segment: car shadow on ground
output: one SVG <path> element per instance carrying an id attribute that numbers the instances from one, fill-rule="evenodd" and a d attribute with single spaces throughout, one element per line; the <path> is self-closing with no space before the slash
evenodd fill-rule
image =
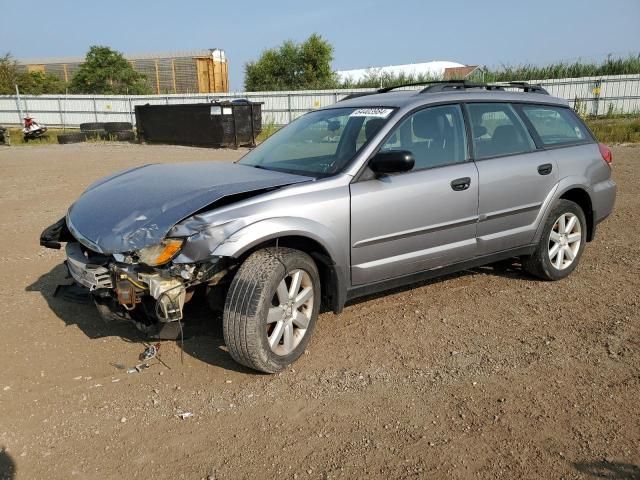
<path id="1" fill-rule="evenodd" d="M 6 451 L 3 446 L 0 450 L 0 480 L 11 480 L 15 478 L 17 469 L 14 461 L 11 457 Z"/>
<path id="2" fill-rule="evenodd" d="M 613 462 L 604 461 L 593 462 L 573 463 L 574 467 L 580 472 L 595 478 L 611 480 L 640 480 L 640 467 L 632 464 Z"/>
<path id="3" fill-rule="evenodd" d="M 60 297 L 53 296 L 57 286 L 71 284 L 65 265 L 60 264 L 25 288 L 30 292 L 36 291 L 42 295 L 51 310 L 68 326 L 77 326 L 90 340 L 116 336 L 127 342 L 137 343 L 141 345 L 141 352 L 149 343 L 149 339 L 131 323 L 117 321 L 105 322 L 99 314 L 92 302 L 82 303 L 71 302 Z M 195 297 L 185 305 L 185 315 L 184 340 L 182 344 L 185 353 L 206 363 L 228 370 L 254 374 L 258 373 L 236 363 L 227 352 L 224 342 L 222 328 L 222 317 L 220 313 L 214 313 L 210 310 L 204 297 Z M 375 299 L 393 293 L 398 293 L 464 276 L 475 275 L 481 273 L 515 278 L 530 279 L 528 275 L 522 272 L 517 262 L 511 260 L 491 265 L 444 276 L 356 299 L 347 304 L 352 305 Z"/>
<path id="4" fill-rule="evenodd" d="M 120 337 L 123 341 L 141 344 L 141 352 L 150 342 L 146 335 L 141 332 L 131 323 L 124 321 L 105 322 L 99 314 L 92 302 L 84 303 L 71 302 L 58 296 L 54 296 L 57 286 L 73 283 L 68 277 L 66 267 L 61 263 L 26 287 L 26 291 L 40 293 L 47 303 L 52 312 L 68 326 L 77 326 L 89 339 L 99 339 L 105 337 Z M 257 373 L 236 363 L 227 352 L 224 344 L 221 315 L 211 312 L 204 297 L 195 297 L 185 307 L 185 321 L 183 348 L 185 353 L 206 363 L 228 370 L 254 374 Z"/>
<path id="5" fill-rule="evenodd" d="M 505 260 L 491 264 L 441 276 L 420 281 L 381 292 L 371 294 L 356 298 L 347 302 L 347 306 L 357 305 L 357 304 L 377 299 L 388 295 L 406 292 L 415 289 L 448 281 L 458 278 L 482 274 L 503 277 L 510 279 L 526 281 L 537 280 L 522 269 L 519 259 L 514 259 Z"/>

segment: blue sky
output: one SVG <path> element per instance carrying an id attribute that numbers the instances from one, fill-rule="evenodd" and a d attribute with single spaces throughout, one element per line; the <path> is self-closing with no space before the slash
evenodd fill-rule
<path id="1" fill-rule="evenodd" d="M 640 0 L 544 0 L 510 1 L 344 0 L 297 1 L 285 0 L 220 2 L 199 0 L 181 2 L 160 0 L 111 0 L 104 2 L 57 0 L 31 3 L 2 1 L 0 7 L 0 54 L 10 51 L 17 58 L 60 56 L 83 56 L 90 44 L 106 45 L 126 53 L 149 53 L 218 47 L 225 50 L 229 59 L 231 88 L 237 90 L 242 89 L 244 63 L 259 56 L 261 50 L 281 44 L 285 40 L 303 41 L 312 32 L 320 33 L 335 46 L 334 69 L 346 69 L 437 60 L 449 60 L 467 64 L 498 66 L 502 64 L 541 63 L 580 58 L 599 61 L 609 53 L 624 55 L 640 52 Z"/>

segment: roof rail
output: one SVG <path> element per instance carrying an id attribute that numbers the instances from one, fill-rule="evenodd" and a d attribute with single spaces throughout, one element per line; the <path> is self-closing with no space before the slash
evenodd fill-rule
<path id="1" fill-rule="evenodd" d="M 510 88 L 520 88 L 525 92 L 540 93 L 544 94 L 549 95 L 548 91 L 540 85 L 536 84 L 530 84 L 524 81 L 512 81 L 508 82 L 496 82 L 491 85 L 503 86 Z"/>
<path id="2" fill-rule="evenodd" d="M 385 93 L 393 90 L 399 88 L 409 87 L 416 86 L 421 86 L 425 85 L 430 86 L 435 85 L 454 84 L 459 85 L 457 84 L 469 83 L 465 80 L 434 80 L 432 81 L 426 81 L 409 83 L 392 86 L 382 88 L 378 89 L 376 93 Z"/>
<path id="3" fill-rule="evenodd" d="M 393 86 L 385 87 L 370 91 L 360 92 L 353 93 L 346 96 L 338 101 L 343 101 L 363 96 L 371 95 L 375 94 L 386 93 L 395 89 L 400 88 L 406 87 L 427 85 L 436 84 L 444 84 L 457 83 L 464 82 L 464 80 L 444 80 L 442 81 L 430 81 L 416 82 L 397 85 Z"/>
<path id="4" fill-rule="evenodd" d="M 339 100 L 339 102 L 359 97 L 364 96 L 380 93 L 379 91 L 375 90 L 373 91 L 359 92 L 346 95 L 346 96 Z"/>
<path id="5" fill-rule="evenodd" d="M 420 93 L 431 93 L 455 90 L 464 90 L 474 88 L 485 89 L 489 91 L 503 91 L 507 88 L 516 89 L 520 89 L 527 93 L 530 92 L 532 93 L 549 94 L 545 89 L 538 85 L 533 85 L 526 82 L 506 82 L 484 83 L 471 82 L 464 80 L 462 81 L 447 81 L 429 85 L 420 91 Z"/>
<path id="6" fill-rule="evenodd" d="M 472 89 L 484 89 L 490 91 L 505 91 L 505 88 L 514 89 L 520 89 L 527 93 L 537 93 L 549 95 L 548 91 L 539 85 L 529 83 L 522 81 L 500 82 L 489 83 L 471 82 L 467 80 L 442 80 L 440 81 L 429 81 L 410 83 L 381 88 L 373 91 L 353 93 L 340 100 L 341 101 L 373 94 L 386 93 L 398 88 L 427 85 L 418 93 L 435 93 L 439 92 Z"/>
<path id="7" fill-rule="evenodd" d="M 479 88 L 489 90 L 503 90 L 506 88 L 520 89 L 526 92 L 549 94 L 541 85 L 532 84 L 522 81 L 498 82 L 489 83 L 479 82 L 474 82 L 463 79 L 452 79 L 450 80 L 445 80 L 429 81 L 410 83 L 387 87 L 378 89 L 376 93 L 385 93 L 398 88 L 416 86 L 426 85 L 426 87 L 420 91 L 420 93 L 448 91 L 449 90 L 464 90 L 472 88 Z"/>

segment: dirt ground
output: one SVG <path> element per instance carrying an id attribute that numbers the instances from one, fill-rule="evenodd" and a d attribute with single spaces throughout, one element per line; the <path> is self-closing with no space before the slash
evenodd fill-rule
<path id="1" fill-rule="evenodd" d="M 240 152 L 177 147 L 94 144 L 84 145 L 0 148 L 0 303 L 2 314 L 0 348 L 0 478 L 198 479 L 281 478 L 572 479 L 577 478 L 640 479 L 640 147 L 614 147 L 614 174 L 620 190 L 614 215 L 600 226 L 596 240 L 588 245 L 579 267 L 569 279 L 554 284 L 537 281 L 520 272 L 515 264 L 476 269 L 350 304 L 341 315 L 323 314 L 307 353 L 291 369 L 274 376 L 257 374 L 237 366 L 225 352 L 220 323 L 201 302 L 188 306 L 198 334 L 185 341 L 182 364 L 179 343 L 162 343 L 161 362 L 140 373 L 128 374 L 121 367 L 134 365 L 146 344 L 131 325 L 104 325 L 93 306 L 74 304 L 52 297 L 56 285 L 66 281 L 62 253 L 38 247 L 40 230 L 57 220 L 90 182 L 110 172 L 146 162 L 233 160 Z M 179 412 L 193 412 L 191 418 L 177 418 Z"/>

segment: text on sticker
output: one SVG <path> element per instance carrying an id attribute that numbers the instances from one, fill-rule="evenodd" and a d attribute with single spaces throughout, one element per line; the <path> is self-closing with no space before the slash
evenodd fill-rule
<path id="1" fill-rule="evenodd" d="M 349 117 L 371 117 L 386 118 L 392 113 L 393 109 L 383 108 L 361 108 L 363 109 L 358 109 L 351 113 Z"/>

